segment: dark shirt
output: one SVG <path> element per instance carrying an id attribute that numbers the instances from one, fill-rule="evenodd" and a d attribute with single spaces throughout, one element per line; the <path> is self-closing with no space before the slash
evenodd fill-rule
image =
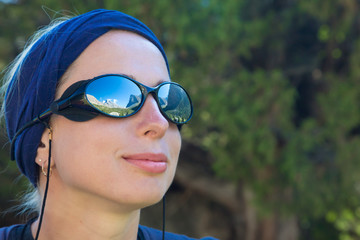
<path id="1" fill-rule="evenodd" d="M 23 224 L 15 225 L 8 227 L 0 228 L 0 240 L 34 240 L 31 231 L 31 224 L 36 220 L 32 218 L 27 224 Z M 162 240 L 162 231 L 140 225 L 139 228 L 137 240 Z M 182 235 L 166 232 L 165 237 L 166 240 L 195 240 L 194 238 L 190 238 L 184 235 Z M 217 240 L 211 237 L 207 237 L 200 240 Z"/>

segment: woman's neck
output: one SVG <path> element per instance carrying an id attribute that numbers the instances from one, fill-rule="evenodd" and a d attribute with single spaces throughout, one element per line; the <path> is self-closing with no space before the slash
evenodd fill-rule
<path id="1" fill-rule="evenodd" d="M 137 240 L 138 220 L 134 220 L 135 218 L 129 221 L 124 219 L 114 218 L 109 221 L 109 218 L 103 222 L 104 218 L 98 217 L 99 218 L 79 217 L 73 218 L 71 215 L 64 218 L 53 218 L 45 214 L 43 220 L 39 237 L 39 240 L 44 239 L 50 240 L 65 239 L 83 239 L 94 240 L 107 239 L 126 240 L 128 239 Z M 31 227 L 33 237 L 35 237 L 38 227 L 39 220 L 36 220 Z"/>
<path id="2" fill-rule="evenodd" d="M 130 239 L 137 240 L 138 222 L 134 223 L 130 221 L 125 222 L 121 222 L 115 219 L 111 222 L 107 221 L 101 221 L 101 217 L 95 220 L 87 218 L 87 219 L 76 218 L 78 219 L 76 220 L 71 217 L 69 217 L 62 219 L 51 220 L 51 217 L 44 216 L 39 237 L 39 240 L 44 239 L 52 240 L 63 239 L 90 239 L 88 240 L 97 239 L 118 239 L 116 240 Z M 33 237 L 35 237 L 38 227 L 38 220 L 36 220 L 31 227 Z M 116 225 L 113 223 L 117 223 Z"/>
<path id="3" fill-rule="evenodd" d="M 66 197 L 53 191 L 49 191 L 41 228 L 39 239 L 53 240 L 62 239 L 85 239 L 90 240 L 94 239 L 136 240 L 140 215 L 140 209 L 133 208 L 129 210 L 103 199 L 94 197 L 90 198 L 79 197 L 79 196 Z M 38 228 L 39 218 L 31 226 L 33 236 L 35 236 Z"/>

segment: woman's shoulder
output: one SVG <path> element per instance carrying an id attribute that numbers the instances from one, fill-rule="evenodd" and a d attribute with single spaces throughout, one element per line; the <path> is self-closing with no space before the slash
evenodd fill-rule
<path id="1" fill-rule="evenodd" d="M 139 228 L 139 232 L 140 230 L 142 234 L 144 239 L 142 240 L 161 240 L 162 238 L 162 231 L 148 227 L 140 225 Z M 195 238 L 191 238 L 184 235 L 176 234 L 168 232 L 166 232 L 165 235 L 165 239 L 178 240 L 196 240 Z M 217 240 L 216 238 L 210 237 L 203 237 L 205 238 L 201 238 L 201 240 Z"/>
<path id="2" fill-rule="evenodd" d="M 18 224 L 17 225 L 13 225 L 5 227 L 1 227 L 0 230 L 0 240 L 6 240 L 10 239 L 10 235 L 13 235 L 10 233 L 12 233 L 18 229 L 19 228 L 23 228 L 24 226 L 25 225 Z"/>
<path id="3" fill-rule="evenodd" d="M 4 227 L 0 228 L 0 240 L 33 240 L 29 223 L 25 224 L 21 224 L 13 225 L 6 227 Z"/>
<path id="4" fill-rule="evenodd" d="M 11 226 L 5 227 L 1 227 L 0 230 L 0 240 L 4 240 L 8 239 L 8 236 L 12 229 L 18 226 L 19 225 L 13 225 Z"/>

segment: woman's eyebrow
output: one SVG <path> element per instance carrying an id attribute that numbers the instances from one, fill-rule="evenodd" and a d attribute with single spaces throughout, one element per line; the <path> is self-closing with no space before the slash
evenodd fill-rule
<path id="1" fill-rule="evenodd" d="M 138 81 L 135 76 L 134 76 L 130 74 L 120 73 L 120 74 L 130 78 L 136 81 Z M 157 81 L 155 85 L 156 86 L 157 86 L 162 83 L 165 82 L 171 82 L 168 80 L 169 81 L 162 79 L 161 79 Z"/>
<path id="2" fill-rule="evenodd" d="M 136 77 L 130 74 L 120 73 L 122 75 L 137 81 L 137 79 L 135 78 Z"/>

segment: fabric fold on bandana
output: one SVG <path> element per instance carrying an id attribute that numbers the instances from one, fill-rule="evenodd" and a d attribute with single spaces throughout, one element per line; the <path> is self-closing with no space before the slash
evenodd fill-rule
<path id="1" fill-rule="evenodd" d="M 54 100 L 57 84 L 60 79 L 69 67 L 86 48 L 90 44 L 99 37 L 109 31 L 114 29 L 130 31 L 138 34 L 149 40 L 159 49 L 163 56 L 166 63 L 169 74 L 170 72 L 166 55 L 161 44 L 157 38 L 149 28 L 137 19 L 126 14 L 112 10 L 98 9 L 70 19 L 60 24 L 40 38 L 32 47 L 26 56 L 23 63 L 17 70 L 8 88 L 5 98 L 5 118 L 9 139 L 12 140 L 17 131 L 23 126 L 47 109 Z M 23 132 L 15 141 L 15 158 L 20 170 L 36 188 L 38 179 L 38 167 L 34 160 L 36 156 L 41 137 L 45 129 L 45 125 L 40 123 L 33 126 Z"/>

